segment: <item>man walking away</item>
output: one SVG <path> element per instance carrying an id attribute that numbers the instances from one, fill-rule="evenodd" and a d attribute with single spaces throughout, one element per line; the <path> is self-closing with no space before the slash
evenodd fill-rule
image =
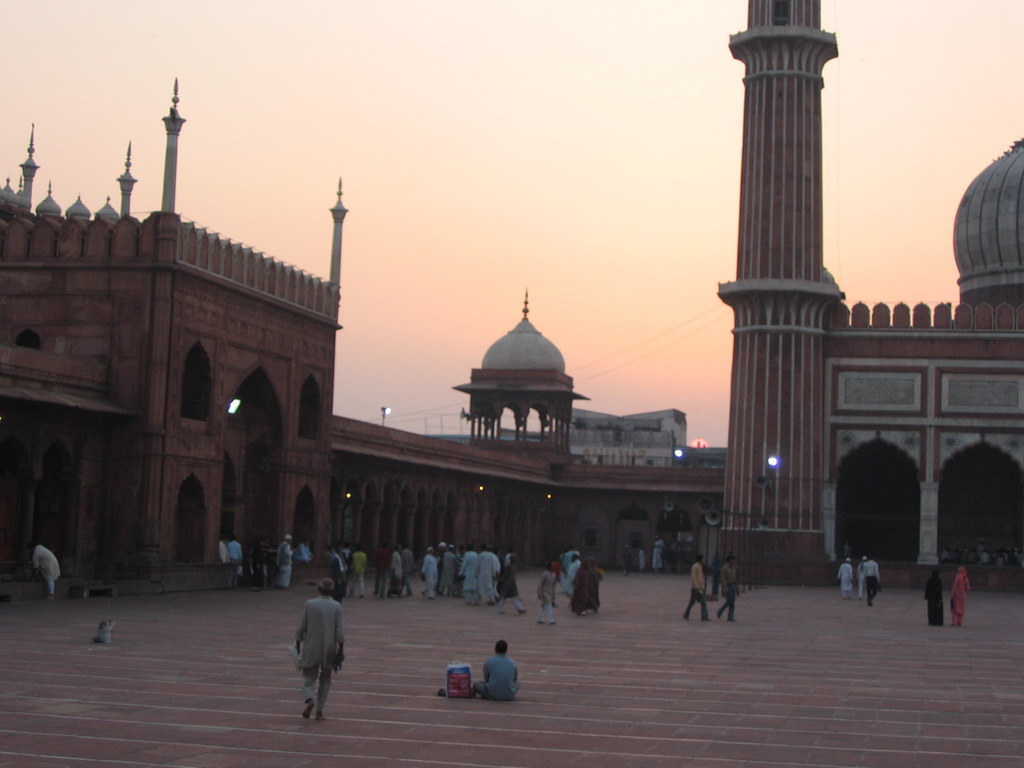
<path id="1" fill-rule="evenodd" d="M 717 610 L 717 618 L 720 619 L 724 611 L 728 610 L 727 621 L 734 621 L 734 617 L 735 603 L 738 589 L 736 559 L 734 555 L 730 554 L 726 556 L 726 562 L 722 570 L 722 579 L 724 587 L 725 603 Z"/>
<path id="2" fill-rule="evenodd" d="M 323 711 L 331 685 L 332 672 L 340 669 L 344 656 L 344 621 L 342 605 L 333 599 L 334 582 L 328 578 L 320 580 L 318 587 L 319 596 L 306 602 L 296 632 L 296 649 L 304 681 L 302 692 L 305 704 L 302 715 L 307 720 L 316 705 L 316 720 L 324 720 Z M 318 680 L 319 686 L 314 700 L 314 686 Z"/>
<path id="3" fill-rule="evenodd" d="M 697 554 L 695 557 L 695 561 L 691 568 L 691 594 L 689 603 L 683 615 L 684 620 L 688 620 L 690 611 L 695 603 L 699 602 L 701 606 L 701 621 L 709 621 L 706 599 L 706 593 L 705 575 L 703 563 L 703 555 Z"/>

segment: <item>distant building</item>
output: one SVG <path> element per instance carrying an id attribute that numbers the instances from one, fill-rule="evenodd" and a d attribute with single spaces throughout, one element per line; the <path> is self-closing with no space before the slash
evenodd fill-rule
<path id="1" fill-rule="evenodd" d="M 686 414 L 678 410 L 672 409 L 620 416 L 575 408 L 573 413 L 569 437 L 571 452 L 576 462 L 604 466 L 627 466 L 670 467 L 679 462 L 675 451 L 686 446 Z"/>

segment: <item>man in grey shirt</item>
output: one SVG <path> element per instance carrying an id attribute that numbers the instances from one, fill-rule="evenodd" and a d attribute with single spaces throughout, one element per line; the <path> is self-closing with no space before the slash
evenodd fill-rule
<path id="1" fill-rule="evenodd" d="M 495 646 L 495 654 L 485 662 L 483 669 L 483 682 L 479 681 L 473 684 L 473 696 L 478 695 L 486 699 L 505 701 L 513 700 L 519 688 L 516 662 L 506 655 L 508 647 L 506 641 L 500 639 Z"/>

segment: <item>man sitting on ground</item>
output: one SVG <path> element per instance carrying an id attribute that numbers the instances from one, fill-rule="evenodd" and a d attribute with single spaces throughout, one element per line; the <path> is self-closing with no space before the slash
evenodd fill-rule
<path id="1" fill-rule="evenodd" d="M 514 699 L 519 687 L 516 662 L 506 655 L 508 647 L 506 641 L 500 639 L 495 646 L 495 654 L 485 662 L 483 669 L 483 681 L 478 681 L 473 684 L 473 695 L 492 700 L 507 701 Z"/>

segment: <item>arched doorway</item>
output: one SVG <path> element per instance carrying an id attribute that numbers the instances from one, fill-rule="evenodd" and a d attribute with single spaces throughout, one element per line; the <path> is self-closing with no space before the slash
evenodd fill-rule
<path id="1" fill-rule="evenodd" d="M 225 452 L 222 479 L 222 492 L 220 526 L 219 533 L 222 539 L 234 533 L 242 537 L 244 532 L 235 531 L 237 495 L 235 466 L 229 454 Z"/>
<path id="2" fill-rule="evenodd" d="M 204 557 L 205 503 L 203 486 L 193 473 L 179 487 L 176 512 L 176 528 L 174 562 L 195 563 L 202 562 Z"/>
<path id="3" fill-rule="evenodd" d="M 250 537 L 263 536 L 272 541 L 279 541 L 286 531 L 280 530 L 279 497 L 279 462 L 282 437 L 282 421 L 279 401 L 263 369 L 257 369 L 238 387 L 228 408 L 227 426 L 228 432 L 227 438 L 229 454 L 241 458 L 241 487 L 239 508 L 244 509 L 245 520 L 235 520 L 235 524 L 247 531 Z"/>
<path id="4" fill-rule="evenodd" d="M 312 548 L 317 547 L 322 543 L 316 541 L 314 533 L 315 527 L 315 502 L 313 494 L 308 486 L 304 486 L 298 494 L 295 505 L 293 523 L 293 541 L 295 546 L 302 542 L 308 542 Z"/>
<path id="5" fill-rule="evenodd" d="M 917 561 L 920 536 L 920 487 L 917 467 L 914 461 L 897 447 L 880 439 L 876 439 L 853 450 L 844 458 L 839 466 L 836 499 L 836 540 L 832 543 L 840 553 L 847 540 L 856 555 L 891 561 Z"/>
<path id="6" fill-rule="evenodd" d="M 17 551 L 19 541 L 25 534 L 21 529 L 23 524 L 21 518 L 23 507 L 22 498 L 28 476 L 30 469 L 27 452 L 22 444 L 13 437 L 0 443 L 0 560 L 8 562 L 23 558 L 23 552 Z"/>
<path id="7" fill-rule="evenodd" d="M 55 443 L 44 453 L 42 477 L 36 486 L 32 535 L 33 540 L 51 549 L 59 560 L 71 553 L 65 552 L 70 522 L 69 496 L 73 483 L 73 474 L 70 455 L 65 447 L 59 443 Z"/>
<path id="8" fill-rule="evenodd" d="M 1022 516 L 1022 474 L 1019 465 L 1007 454 L 987 443 L 980 443 L 966 448 L 949 459 L 944 465 L 939 486 L 938 509 L 938 539 L 940 547 L 972 549 L 983 543 L 990 551 L 1015 548 L 1021 549 L 1024 544 L 1024 520 Z"/>

